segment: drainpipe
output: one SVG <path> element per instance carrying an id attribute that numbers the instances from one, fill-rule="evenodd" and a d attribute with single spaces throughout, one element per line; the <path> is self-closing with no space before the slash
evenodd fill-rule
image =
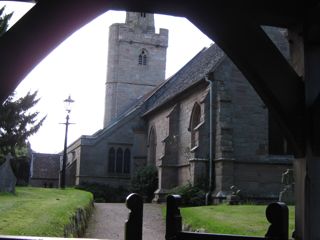
<path id="1" fill-rule="evenodd" d="M 213 177 L 214 173 L 213 164 L 213 119 L 213 81 L 208 78 L 208 75 L 205 76 L 205 82 L 206 80 L 209 84 L 209 102 L 210 100 L 209 107 L 209 176 L 208 191 L 206 194 L 206 205 L 208 205 L 212 204 L 212 193 L 214 184 Z"/>

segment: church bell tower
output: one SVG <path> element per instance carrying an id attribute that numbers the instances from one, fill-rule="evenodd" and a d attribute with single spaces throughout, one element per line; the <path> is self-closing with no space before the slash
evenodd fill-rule
<path id="1" fill-rule="evenodd" d="M 108 61 L 106 86 L 105 105 L 104 128 L 110 125 L 135 104 L 138 99 L 158 86 L 161 82 L 165 80 L 166 54 L 168 43 L 168 29 L 160 29 L 159 33 L 155 33 L 154 18 L 153 14 L 144 13 L 126 12 L 126 20 L 124 24 L 117 23 L 110 26 L 109 33 L 109 38 Z"/>

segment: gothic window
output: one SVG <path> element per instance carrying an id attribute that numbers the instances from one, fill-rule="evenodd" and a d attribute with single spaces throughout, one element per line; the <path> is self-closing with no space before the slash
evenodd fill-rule
<path id="1" fill-rule="evenodd" d="M 156 132 L 154 127 L 153 126 L 150 130 L 149 134 L 148 143 L 148 160 L 149 164 L 155 165 L 156 163 Z"/>
<path id="2" fill-rule="evenodd" d="M 108 156 L 109 161 L 108 164 L 108 172 L 110 173 L 123 174 L 129 174 L 131 170 L 131 152 L 129 148 L 124 149 L 120 147 L 115 148 L 113 147 L 111 148 L 110 148 Z"/>
<path id="3" fill-rule="evenodd" d="M 191 114 L 190 125 L 189 129 L 191 132 L 191 150 L 199 145 L 199 134 L 198 127 L 200 123 L 201 112 L 201 108 L 199 104 L 197 103 L 195 103 Z"/>
<path id="4" fill-rule="evenodd" d="M 110 148 L 108 156 L 108 172 L 113 173 L 115 172 L 115 150 L 112 146 L 112 148 Z"/>
<path id="5" fill-rule="evenodd" d="M 129 149 L 126 149 L 124 153 L 124 168 L 123 172 L 126 173 L 130 173 L 130 166 L 131 154 Z"/>
<path id="6" fill-rule="evenodd" d="M 116 173 L 122 173 L 123 169 L 123 150 L 120 148 L 117 149 L 116 158 Z"/>
<path id="7" fill-rule="evenodd" d="M 143 49 L 139 55 L 138 62 L 139 65 L 147 65 L 147 53 L 145 49 Z"/>

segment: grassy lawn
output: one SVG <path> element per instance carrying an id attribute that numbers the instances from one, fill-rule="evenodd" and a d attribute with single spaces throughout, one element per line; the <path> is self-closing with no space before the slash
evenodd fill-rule
<path id="1" fill-rule="evenodd" d="M 63 237 L 64 230 L 64 226 L 69 222 L 69 218 L 74 214 L 76 209 L 87 207 L 92 199 L 91 193 L 79 190 L 71 189 L 60 190 L 58 189 L 38 188 L 24 187 L 16 187 L 16 195 L 10 194 L 0 193 L 0 235 L 14 235 L 37 236 L 42 236 Z"/>
<path id="2" fill-rule="evenodd" d="M 267 206 L 263 205 L 224 205 L 205 206 L 199 207 L 192 207 L 180 208 L 183 219 L 183 223 L 189 225 L 193 229 L 205 229 L 205 232 L 216 233 L 246 235 L 257 236 L 264 236 L 267 231 L 269 224 L 265 216 L 265 211 Z M 289 237 L 294 230 L 294 206 L 289 206 Z"/>

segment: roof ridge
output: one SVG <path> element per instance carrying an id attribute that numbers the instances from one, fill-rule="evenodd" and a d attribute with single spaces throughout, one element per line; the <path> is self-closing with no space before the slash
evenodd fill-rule
<path id="1" fill-rule="evenodd" d="M 157 105 L 160 105 L 165 102 L 165 100 L 186 89 L 191 85 L 203 78 L 203 72 L 208 72 L 212 70 L 216 65 L 220 63 L 221 58 L 225 55 L 221 49 L 215 44 L 211 44 L 210 47 L 205 47 L 200 51 L 191 59 L 177 72 L 164 82 L 152 91 L 145 95 L 143 103 L 145 107 L 145 111 L 149 110 Z"/>
<path id="2" fill-rule="evenodd" d="M 204 47 L 192 58 L 179 70 L 174 74 L 169 77 L 164 81 L 156 87 L 151 91 L 144 95 L 146 98 L 143 100 L 146 101 L 151 97 L 154 96 L 152 95 L 164 86 L 164 85 L 169 84 L 176 75 L 177 75 L 186 68 L 187 68 L 188 65 L 195 60 L 198 56 L 199 55 L 204 51 L 208 49 L 208 47 Z"/>

